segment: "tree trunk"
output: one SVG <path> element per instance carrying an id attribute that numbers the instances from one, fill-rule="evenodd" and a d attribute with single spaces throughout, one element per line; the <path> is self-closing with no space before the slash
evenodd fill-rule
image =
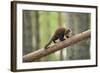
<path id="1" fill-rule="evenodd" d="M 39 27 L 40 27 L 39 20 L 39 12 L 37 10 L 35 13 L 36 23 L 35 28 L 35 32 L 36 38 L 35 36 L 36 40 L 36 48 L 39 49 L 40 47 L 40 40 L 39 36 L 40 38 Z"/>
<path id="2" fill-rule="evenodd" d="M 23 13 L 23 55 L 24 55 L 31 52 L 32 50 L 32 25 L 31 16 L 31 12 L 26 10 L 24 10 Z"/>

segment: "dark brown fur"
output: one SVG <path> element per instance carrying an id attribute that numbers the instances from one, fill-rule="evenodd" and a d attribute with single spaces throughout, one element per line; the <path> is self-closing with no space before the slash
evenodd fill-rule
<path id="1" fill-rule="evenodd" d="M 49 42 L 45 45 L 45 49 L 47 49 L 49 45 L 50 45 L 52 41 L 55 43 L 56 43 L 56 40 L 59 39 L 60 41 L 64 41 L 65 40 L 64 36 L 66 36 L 66 38 L 69 38 L 71 34 L 72 30 L 71 32 L 71 29 L 67 29 L 62 27 L 60 28 L 58 28 L 55 32 L 53 36 L 51 38 Z"/>

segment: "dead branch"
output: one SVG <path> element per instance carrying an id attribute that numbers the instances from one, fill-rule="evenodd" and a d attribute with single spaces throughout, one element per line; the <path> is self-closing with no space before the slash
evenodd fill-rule
<path id="1" fill-rule="evenodd" d="M 86 31 L 81 33 L 71 37 L 71 38 L 66 39 L 66 40 L 55 44 L 51 46 L 47 49 L 43 48 L 36 51 L 35 51 L 23 56 L 23 62 L 31 62 L 35 60 L 39 59 L 52 53 L 62 49 L 69 46 L 73 44 L 77 44 L 76 43 L 85 39 L 90 38 L 91 33 L 90 30 L 88 30 Z"/>

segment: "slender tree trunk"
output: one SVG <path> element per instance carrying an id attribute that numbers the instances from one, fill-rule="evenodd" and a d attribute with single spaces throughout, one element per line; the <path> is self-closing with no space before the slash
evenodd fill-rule
<path id="1" fill-rule="evenodd" d="M 37 50 L 36 49 L 36 43 L 37 45 L 36 40 L 36 35 L 35 34 L 36 30 L 35 26 L 36 28 L 36 12 L 35 11 L 31 11 L 31 15 L 32 19 L 31 18 L 32 22 L 32 43 L 33 51 Z"/>
<path id="2" fill-rule="evenodd" d="M 40 47 L 40 36 L 39 38 L 40 34 L 39 31 L 40 27 L 39 20 L 39 12 L 37 11 L 35 12 L 36 22 L 35 28 L 36 32 L 35 30 L 36 40 L 36 48 L 39 49 Z"/>
<path id="3" fill-rule="evenodd" d="M 27 54 L 28 53 L 32 52 L 32 25 L 31 16 L 31 12 L 26 10 L 24 10 L 23 13 L 23 55 Z"/>
<path id="4" fill-rule="evenodd" d="M 48 12 L 47 11 L 45 17 L 46 23 L 46 27 L 48 30 L 47 31 L 47 35 L 46 33 L 47 38 L 50 38 L 51 34 L 50 29 L 51 31 L 50 24 L 50 18 L 49 20 L 50 13 Z M 45 61 L 49 61 L 51 58 L 49 57 L 53 55 L 49 55 L 44 58 Z"/>

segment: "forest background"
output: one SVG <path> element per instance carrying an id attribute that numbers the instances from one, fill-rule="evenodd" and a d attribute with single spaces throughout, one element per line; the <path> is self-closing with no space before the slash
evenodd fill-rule
<path id="1" fill-rule="evenodd" d="M 23 10 L 23 55 L 25 55 L 33 51 L 35 51 L 39 49 L 44 47 L 48 42 L 57 28 L 61 27 L 65 27 L 67 30 L 67 28 L 71 28 L 73 32 L 72 35 L 74 35 L 80 33 L 89 29 L 90 29 L 91 23 L 90 24 L 91 20 L 91 14 L 89 13 L 83 13 L 67 12 L 61 12 L 45 11 L 41 11 L 27 10 Z M 72 60 L 79 60 L 90 59 L 90 39 L 86 40 L 80 42 L 74 45 L 68 46 L 70 47 L 64 48 L 64 49 L 51 54 L 36 61 L 55 61 Z M 56 41 L 60 42 L 59 40 Z"/>

